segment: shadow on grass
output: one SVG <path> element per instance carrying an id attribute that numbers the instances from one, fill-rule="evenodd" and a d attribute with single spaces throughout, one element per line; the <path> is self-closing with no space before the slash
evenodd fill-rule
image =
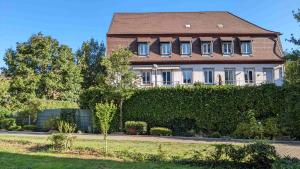
<path id="1" fill-rule="evenodd" d="M 44 155 L 39 155 L 21 154 L 4 152 L 0 152 L 0 168 L 3 169 L 194 169 L 197 168 L 182 165 L 169 164 L 159 163 L 132 162 L 125 161 L 120 161 L 96 159 L 66 158 L 68 157 L 56 157 Z M 196 167 L 199 169 L 206 169 L 202 168 Z"/>

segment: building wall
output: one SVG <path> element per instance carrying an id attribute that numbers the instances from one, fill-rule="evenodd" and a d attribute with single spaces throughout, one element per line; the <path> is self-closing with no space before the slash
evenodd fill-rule
<path id="1" fill-rule="evenodd" d="M 239 85 L 245 85 L 244 72 L 244 68 L 254 68 L 255 74 L 255 80 L 256 84 L 260 84 L 266 82 L 266 76 L 263 71 L 264 68 L 273 68 L 273 77 L 275 85 L 282 85 L 284 77 L 280 77 L 280 68 L 282 71 L 282 76 L 284 69 L 283 64 L 183 64 L 179 65 L 158 65 L 157 76 L 157 83 L 160 87 L 163 81 L 162 76 L 162 70 L 170 69 L 172 76 L 173 85 L 179 84 L 183 84 L 183 78 L 182 69 L 192 69 L 192 83 L 199 82 L 204 83 L 204 75 L 203 68 L 214 68 L 214 81 L 216 85 L 219 80 L 219 75 L 224 82 L 225 78 L 224 68 L 235 68 L 236 84 Z M 144 71 L 151 71 L 151 77 L 152 87 L 155 83 L 155 71 L 152 67 L 152 65 L 142 65 L 138 66 L 133 66 L 133 68 L 139 77 L 141 77 L 141 73 Z M 166 66 L 166 69 L 161 68 Z M 142 81 L 140 78 L 140 82 Z"/>

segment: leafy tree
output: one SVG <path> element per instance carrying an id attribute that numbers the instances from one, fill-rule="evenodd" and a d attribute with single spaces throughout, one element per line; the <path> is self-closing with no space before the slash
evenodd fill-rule
<path id="1" fill-rule="evenodd" d="M 96 117 L 99 119 L 100 123 L 100 126 L 103 136 L 105 143 L 105 153 L 107 156 L 108 151 L 107 140 L 108 133 L 110 126 L 110 124 L 117 110 L 117 108 L 114 104 L 113 102 L 108 103 L 108 102 L 104 103 L 97 103 L 95 108 L 96 112 L 95 110 Z"/>
<path id="2" fill-rule="evenodd" d="M 294 49 L 293 51 L 289 53 L 285 56 L 286 62 L 285 66 L 286 68 L 286 72 L 285 70 L 286 76 L 286 80 L 287 84 L 294 85 L 299 85 L 300 83 L 300 50 L 298 49 Z M 297 39 L 293 34 L 289 41 L 295 45 L 300 47 L 300 39 Z M 297 12 L 293 11 L 294 18 L 299 22 L 300 22 L 300 10 L 299 8 Z"/>
<path id="3" fill-rule="evenodd" d="M 132 89 L 136 87 L 136 83 L 135 82 L 136 78 L 135 74 L 131 71 L 130 66 L 130 58 L 131 58 L 133 54 L 132 53 L 129 49 L 125 48 L 120 48 L 119 50 L 113 51 L 111 55 L 107 57 L 106 57 L 102 60 L 101 65 L 106 68 L 105 69 L 104 84 L 110 92 L 114 97 L 114 100 L 116 100 L 119 106 L 119 112 L 120 110 L 119 119 L 119 129 L 122 130 L 123 128 L 123 105 L 124 101 L 130 97 L 133 93 Z"/>
<path id="4" fill-rule="evenodd" d="M 41 32 L 30 37 L 27 42 L 17 43 L 16 50 L 10 49 L 7 50 L 4 58 L 7 67 L 4 71 L 6 75 L 11 78 L 9 89 L 9 92 L 15 102 L 19 103 L 23 103 L 35 98 L 41 98 L 73 101 L 77 100 L 81 87 L 82 78 L 80 74 L 80 69 L 77 68 L 71 49 L 65 45 L 60 45 L 58 41 L 49 36 L 44 36 Z"/>
<path id="5" fill-rule="evenodd" d="M 103 42 L 99 43 L 93 38 L 88 41 L 84 42 L 83 43 L 81 47 L 76 53 L 76 57 L 78 64 L 81 68 L 81 72 L 83 76 L 84 80 L 83 81 L 82 86 L 85 90 L 92 86 L 96 86 L 99 82 L 98 79 L 99 75 L 103 74 L 104 70 L 102 64 L 101 66 L 101 61 L 103 57 L 105 54 L 105 46 Z"/>

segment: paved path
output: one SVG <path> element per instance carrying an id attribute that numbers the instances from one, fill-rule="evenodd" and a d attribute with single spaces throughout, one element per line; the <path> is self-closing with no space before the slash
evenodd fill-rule
<path id="1" fill-rule="evenodd" d="M 166 137 L 144 136 L 136 136 L 124 135 L 118 134 L 120 135 L 110 135 L 109 138 L 111 140 L 118 140 L 141 141 L 164 142 L 192 143 L 193 144 L 244 144 L 250 142 L 254 140 L 232 139 L 231 140 L 221 139 L 200 138 L 194 137 Z M 300 141 L 280 141 L 276 142 L 277 141 L 270 143 L 275 146 L 278 153 L 282 156 L 288 156 L 295 157 L 299 159 L 300 159 Z M 43 137 L 48 137 L 50 133 L 36 132 L 6 132 L 0 131 L 0 135 L 22 136 Z M 82 139 L 102 139 L 101 135 L 91 134 L 76 134 L 77 138 Z"/>

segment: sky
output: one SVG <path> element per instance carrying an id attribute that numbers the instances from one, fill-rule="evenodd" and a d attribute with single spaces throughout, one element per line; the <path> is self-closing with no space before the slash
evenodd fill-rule
<path id="1" fill-rule="evenodd" d="M 0 0 L 0 67 L 6 66 L 3 60 L 4 52 L 9 48 L 15 48 L 17 42 L 24 42 L 33 34 L 40 32 L 46 35 L 49 35 L 58 40 L 61 44 L 65 44 L 71 47 L 75 51 L 81 46 L 82 42 L 87 40 L 93 37 L 99 41 L 106 41 L 106 35 L 114 12 L 182 12 L 213 11 L 228 11 L 264 28 L 283 33 L 281 40 L 285 51 L 295 47 L 284 39 L 289 39 L 291 33 L 300 38 L 300 23 L 296 22 L 292 15 L 292 11 L 300 7 L 300 0 L 84 0 Z"/>

